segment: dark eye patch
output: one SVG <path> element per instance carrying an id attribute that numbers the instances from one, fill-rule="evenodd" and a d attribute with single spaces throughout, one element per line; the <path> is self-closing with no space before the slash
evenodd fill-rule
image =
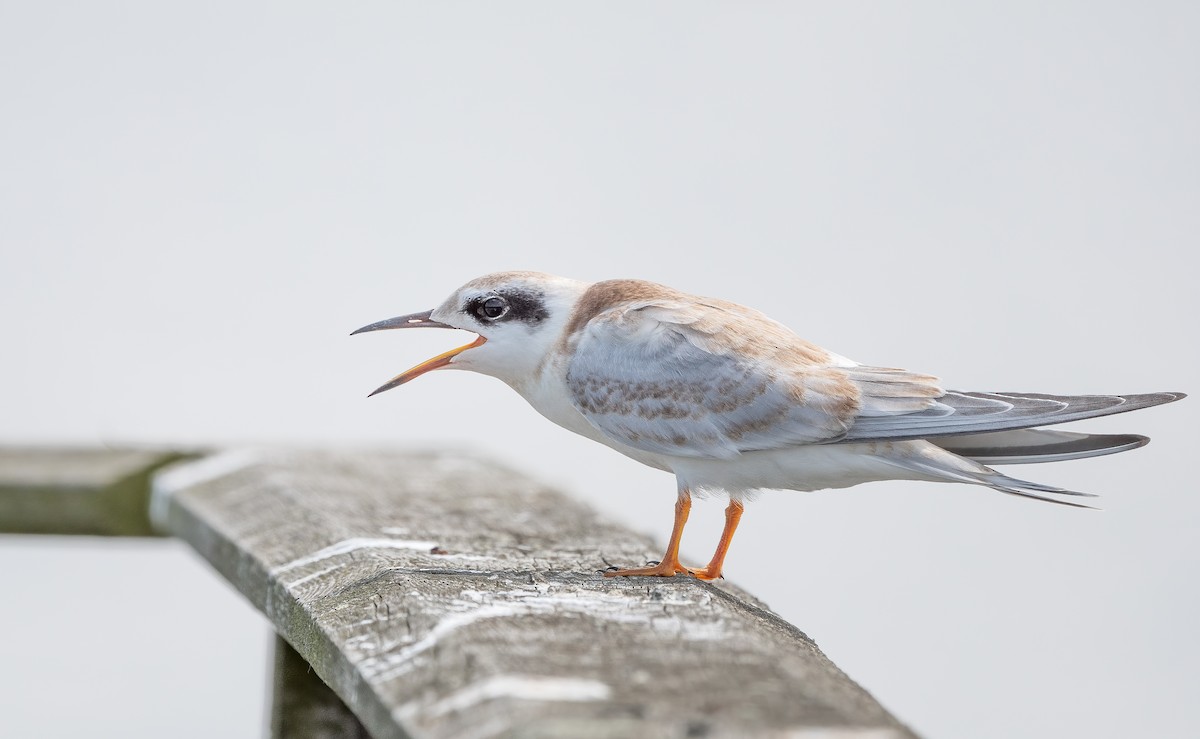
<path id="1" fill-rule="evenodd" d="M 466 312 L 482 322 L 498 322 L 514 320 L 534 326 L 549 317 L 544 300 L 544 293 L 516 288 L 499 289 L 492 294 L 475 297 L 468 301 L 464 308 Z"/>

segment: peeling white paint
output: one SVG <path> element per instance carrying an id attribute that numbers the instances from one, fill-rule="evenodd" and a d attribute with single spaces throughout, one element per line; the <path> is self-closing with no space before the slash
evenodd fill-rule
<path id="1" fill-rule="evenodd" d="M 323 548 L 313 553 L 276 567 L 272 569 L 272 574 L 278 574 L 336 556 L 364 549 L 395 549 L 428 552 L 439 544 L 433 541 L 417 541 L 394 539 L 356 537 L 343 540 Z"/>
<path id="2" fill-rule="evenodd" d="M 383 655 L 378 665 L 364 665 L 364 672 L 370 673 L 373 666 L 380 671 L 373 677 L 382 680 L 387 680 L 404 674 L 412 669 L 412 659 L 436 645 L 443 637 L 475 622 L 487 619 L 511 617 L 528 613 L 525 609 L 506 604 L 496 604 L 447 615 L 423 637 L 393 654 Z"/>
<path id="3" fill-rule="evenodd" d="M 272 568 L 272 574 L 277 575 L 329 558 L 362 550 L 396 549 L 408 551 L 421 552 L 429 556 L 432 563 L 438 560 L 471 561 L 480 561 L 495 562 L 498 558 L 490 556 L 465 554 L 450 552 L 434 554 L 432 550 L 440 545 L 436 541 L 392 539 L 387 538 L 354 537 L 337 542 L 311 554 Z M 295 586 L 304 580 L 300 580 L 290 584 Z"/>
<path id="4" fill-rule="evenodd" d="M 449 559 L 467 561 L 479 561 L 496 562 L 502 558 L 485 555 L 475 555 L 452 552 L 446 552 L 444 553 L 431 555 L 435 559 Z"/>
<path id="5" fill-rule="evenodd" d="M 466 710 L 480 703 L 496 699 L 567 702 L 582 702 L 608 700 L 612 693 L 611 687 L 598 680 L 502 674 L 493 676 L 466 686 L 426 707 L 421 707 L 414 703 L 406 704 L 396 711 L 396 715 L 403 721 L 419 715 L 427 719 L 435 719 L 448 713 Z"/>
<path id="6" fill-rule="evenodd" d="M 426 635 L 392 653 L 382 655 L 376 660 L 368 660 L 363 666 L 363 671 L 374 679 L 384 681 L 396 678 L 415 668 L 414 659 L 447 636 L 465 627 L 483 620 L 543 614 L 558 615 L 570 613 L 617 623 L 644 625 L 689 641 L 708 641 L 723 639 L 728 633 L 722 620 L 703 621 L 687 620 L 668 614 L 663 606 L 669 604 L 664 601 L 631 601 L 627 594 L 609 594 L 575 591 L 546 593 L 535 590 L 516 590 L 492 592 L 466 590 L 451 605 L 458 611 L 446 614 Z M 695 606 L 693 601 L 678 601 L 678 605 Z"/>
<path id="7" fill-rule="evenodd" d="M 346 564 L 336 564 L 309 574 L 291 582 L 287 583 L 288 587 L 297 587 L 307 582 L 320 577 L 326 574 L 342 569 Z"/>

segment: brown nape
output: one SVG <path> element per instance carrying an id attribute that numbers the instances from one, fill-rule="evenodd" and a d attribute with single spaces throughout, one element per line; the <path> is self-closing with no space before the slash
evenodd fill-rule
<path id="1" fill-rule="evenodd" d="M 595 283 L 588 288 L 579 299 L 564 332 L 565 337 L 571 336 L 597 315 L 622 303 L 660 299 L 677 299 L 689 297 L 684 294 L 662 285 L 648 281 L 631 279 L 615 279 Z"/>

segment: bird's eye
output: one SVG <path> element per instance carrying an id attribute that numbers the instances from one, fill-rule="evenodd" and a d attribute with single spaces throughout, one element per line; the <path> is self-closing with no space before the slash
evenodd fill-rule
<path id="1" fill-rule="evenodd" d="M 508 302 L 504 298 L 498 297 L 490 297 L 479 304 L 475 310 L 476 315 L 482 318 L 493 320 L 502 316 L 508 312 L 509 308 Z"/>

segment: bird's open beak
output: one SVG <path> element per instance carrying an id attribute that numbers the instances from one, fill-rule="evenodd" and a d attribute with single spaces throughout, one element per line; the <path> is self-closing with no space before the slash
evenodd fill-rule
<path id="1" fill-rule="evenodd" d="M 454 357 L 466 350 L 482 345 L 487 340 L 480 336 L 471 343 L 436 356 L 398 375 L 372 392 L 368 397 L 375 395 L 399 386 L 427 372 L 449 365 Z M 393 329 L 426 327 L 433 328 L 456 328 L 431 319 L 432 310 L 383 320 L 358 329 L 350 335 L 372 331 Z"/>

